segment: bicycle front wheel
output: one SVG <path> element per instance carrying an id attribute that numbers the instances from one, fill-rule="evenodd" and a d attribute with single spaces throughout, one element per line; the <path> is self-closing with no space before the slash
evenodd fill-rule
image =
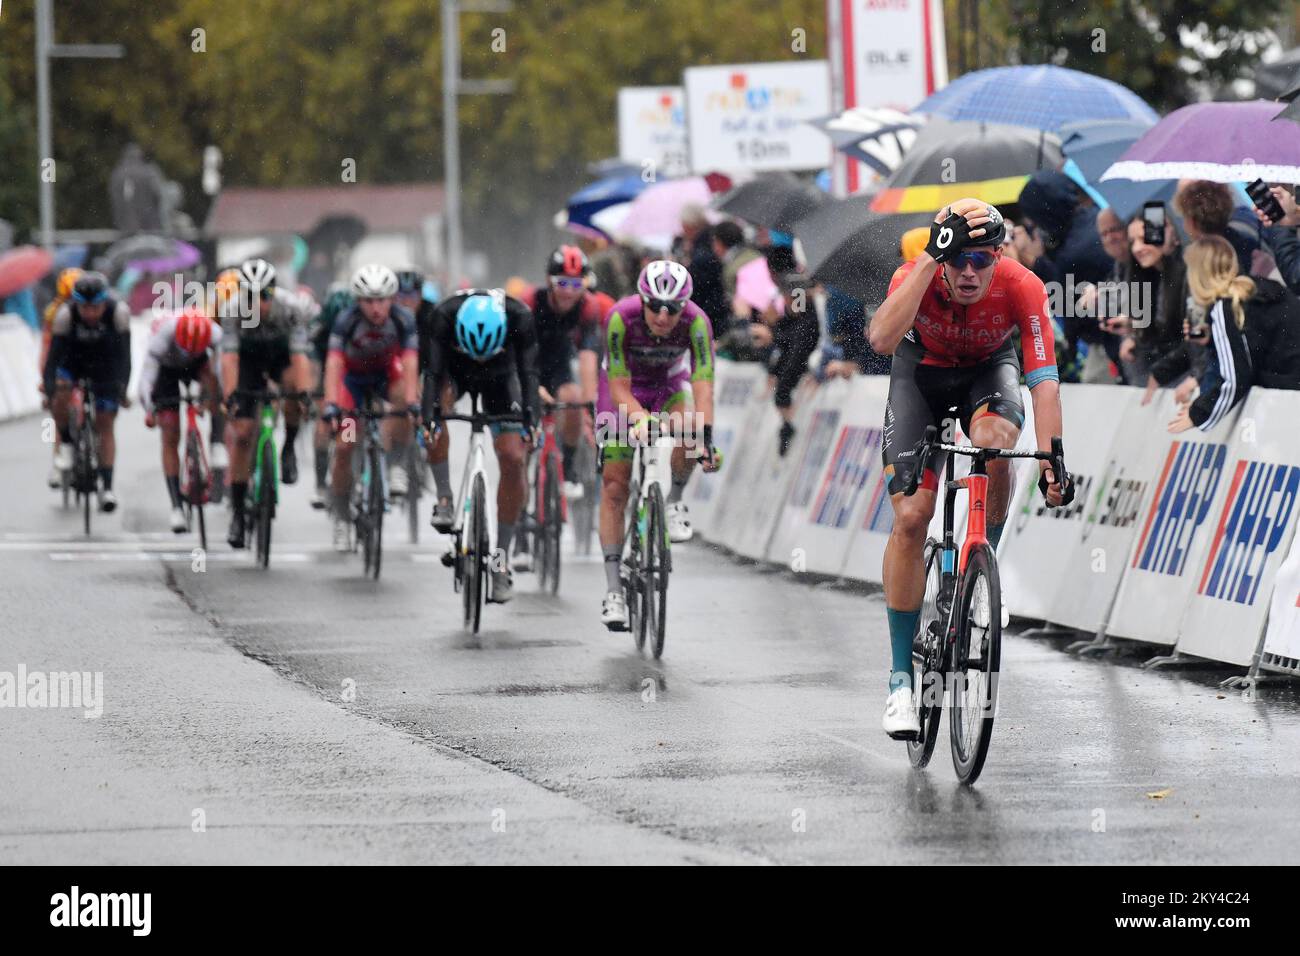
<path id="1" fill-rule="evenodd" d="M 552 455 L 545 462 L 545 519 L 541 535 L 541 553 L 537 554 L 547 575 L 542 587 L 548 587 L 553 596 L 558 593 L 561 567 L 561 552 L 560 545 L 562 526 L 562 488 L 559 475 L 560 468 L 556 456 Z"/>
<path id="2" fill-rule="evenodd" d="M 944 694 L 946 633 L 948 615 L 941 603 L 943 585 L 942 548 L 936 540 L 928 539 L 925 550 L 925 592 L 913 648 L 913 685 L 918 688 L 917 707 L 921 731 L 918 739 L 906 741 L 909 758 L 913 767 L 924 768 L 930 760 L 938 735 L 942 715 Z"/>
<path id="3" fill-rule="evenodd" d="M 256 505 L 256 527 L 257 561 L 264 568 L 269 567 L 275 501 L 276 473 L 275 450 L 272 442 L 268 441 L 263 444 L 261 461 L 259 465 L 258 498 Z"/>
<path id="4" fill-rule="evenodd" d="M 666 531 L 664 506 L 659 485 L 652 485 L 647 501 L 647 531 L 645 539 L 645 571 L 643 577 L 643 612 L 642 619 L 651 639 L 653 657 L 658 660 L 663 652 L 666 633 L 666 605 L 670 562 L 668 537 Z"/>
<path id="5" fill-rule="evenodd" d="M 374 580 L 379 579 L 382 555 L 382 535 L 385 504 L 384 495 L 384 485 L 380 457 L 383 453 L 377 446 L 371 446 L 370 483 L 368 494 L 369 524 L 367 542 L 368 558 L 367 565 Z"/>
<path id="6" fill-rule="evenodd" d="M 973 784 L 982 770 L 991 738 L 996 710 L 1000 664 L 1001 614 L 1000 583 L 995 555 L 986 543 L 970 553 L 967 568 L 961 577 L 955 615 L 956 630 L 952 661 L 953 678 L 950 723 L 953 764 L 959 780 L 968 785 Z"/>
<path id="7" fill-rule="evenodd" d="M 97 486 L 97 476 L 95 471 L 94 450 L 93 444 L 94 440 L 92 426 L 83 422 L 77 433 L 76 468 L 82 493 L 84 534 L 91 535 L 91 522 L 92 500 L 96 496 Z"/>
<path id="8" fill-rule="evenodd" d="M 196 432 L 190 431 L 187 438 L 186 449 L 186 479 L 185 490 L 190 522 L 197 518 L 201 549 L 207 550 L 206 531 L 203 510 L 204 487 L 206 483 L 203 473 L 201 451 L 199 444 L 200 439 Z"/>
<path id="9" fill-rule="evenodd" d="M 482 475 L 474 475 L 473 498 L 473 524 L 469 531 L 469 538 L 473 543 L 473 552 L 469 566 L 469 579 L 473 596 L 473 629 L 476 634 L 484 612 L 484 602 L 486 588 L 487 564 L 491 558 L 491 543 L 487 538 L 487 486 Z"/>

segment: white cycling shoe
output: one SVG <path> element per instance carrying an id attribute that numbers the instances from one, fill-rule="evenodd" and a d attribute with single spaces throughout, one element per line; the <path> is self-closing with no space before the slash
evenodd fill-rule
<path id="1" fill-rule="evenodd" d="M 47 478 L 47 484 L 52 489 L 61 489 L 63 472 L 58 468 L 57 464 L 52 465 Z"/>
<path id="2" fill-rule="evenodd" d="M 188 530 L 187 523 L 183 509 L 179 507 L 171 508 L 170 525 L 172 531 L 177 534 L 181 534 Z"/>
<path id="3" fill-rule="evenodd" d="M 213 443 L 209 449 L 209 465 L 212 470 L 217 471 L 223 471 L 229 469 L 229 456 L 228 451 L 224 443 Z"/>
<path id="4" fill-rule="evenodd" d="M 118 505 L 118 501 L 113 491 L 106 490 L 100 493 L 99 500 L 99 510 L 106 513 L 111 513 L 115 511 Z"/>
<path id="5" fill-rule="evenodd" d="M 54 457 L 54 468 L 61 472 L 66 472 L 71 470 L 73 466 L 73 452 L 71 447 L 66 443 L 60 445 Z"/>
<path id="6" fill-rule="evenodd" d="M 389 493 L 390 497 L 398 498 L 405 497 L 409 490 L 409 476 L 406 468 L 400 465 L 394 464 L 389 470 L 388 477 Z"/>
<path id="7" fill-rule="evenodd" d="M 345 518 L 337 515 L 332 518 L 332 533 L 333 547 L 336 552 L 344 553 L 351 550 L 349 521 Z"/>
<path id="8" fill-rule="evenodd" d="M 562 490 L 566 499 L 571 502 L 577 501 L 582 499 L 585 493 L 583 485 L 579 482 L 567 480 L 563 482 Z"/>
<path id="9" fill-rule="evenodd" d="M 693 529 L 690 521 L 687 507 L 679 501 L 667 505 L 666 516 L 669 540 L 674 543 L 682 543 L 691 540 L 693 536 Z"/>
<path id="10" fill-rule="evenodd" d="M 516 552 L 511 561 L 511 569 L 516 572 L 525 573 L 530 573 L 533 569 L 533 558 L 531 552 L 526 551 Z"/>
<path id="11" fill-rule="evenodd" d="M 912 690 L 909 686 L 902 686 L 889 694 L 882 720 L 882 726 L 887 735 L 894 739 L 910 740 L 918 738 L 920 734 L 919 718 Z"/>
<path id="12" fill-rule="evenodd" d="M 608 592 L 602 602 L 601 621 L 610 631 L 627 631 L 629 624 L 628 610 L 624 593 L 620 590 Z"/>

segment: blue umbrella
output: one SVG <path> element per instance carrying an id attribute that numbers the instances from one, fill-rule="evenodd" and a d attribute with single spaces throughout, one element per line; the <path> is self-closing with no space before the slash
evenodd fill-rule
<path id="1" fill-rule="evenodd" d="M 639 174 L 615 176 L 592 183 L 572 195 L 566 204 L 567 225 L 596 230 L 591 218 L 609 206 L 629 202 L 649 185 Z"/>
<path id="2" fill-rule="evenodd" d="M 1177 185 L 1175 179 L 1140 182 L 1129 180 L 1108 180 L 1100 183 L 1100 177 L 1119 156 L 1152 125 L 1143 121 L 1118 121 L 1090 121 L 1068 124 L 1061 129 L 1062 149 L 1067 159 L 1063 172 L 1082 187 L 1101 208 L 1111 207 L 1120 218 L 1126 221 L 1137 213 L 1147 201 L 1170 201 Z"/>
<path id="3" fill-rule="evenodd" d="M 993 122 L 1024 126 L 1055 133 L 1065 124 L 1083 120 L 1145 120 L 1153 124 L 1159 117 L 1140 97 L 1121 85 L 1105 78 L 1053 65 L 995 67 L 966 74 L 924 100 L 912 112 L 940 115 L 949 119 Z"/>

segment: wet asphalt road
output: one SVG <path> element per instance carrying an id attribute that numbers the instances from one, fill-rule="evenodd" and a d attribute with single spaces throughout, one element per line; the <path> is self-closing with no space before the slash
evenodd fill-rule
<path id="1" fill-rule="evenodd" d="M 132 409 L 119 424 L 119 514 L 96 517 L 91 541 L 42 484 L 49 460 L 36 418 L 0 426 L 0 587 L 8 619 L 0 646 L 0 671 L 81 670 L 104 673 L 104 716 L 87 720 L 76 710 L 0 709 L 0 765 L 10 769 L 0 806 L 0 859 L 11 862 L 960 863 L 1295 863 L 1300 856 L 1300 705 L 1289 687 L 1261 689 L 1254 700 L 1217 688 L 1220 670 L 1144 672 L 1133 661 L 1082 661 L 1063 652 L 1064 641 L 1007 637 L 998 718 L 988 765 L 974 790 L 957 785 L 948 758 L 946 728 L 931 768 L 917 773 L 879 727 L 889 653 L 881 596 L 739 562 L 697 541 L 675 550 L 666 657 L 657 663 L 638 656 L 628 635 L 609 635 L 596 620 L 604 576 L 597 561 L 568 561 L 559 598 L 537 594 L 531 577 L 519 574 L 514 602 L 485 608 L 483 633 L 469 636 L 431 535 L 414 549 L 394 522 L 381 581 L 362 579 L 360 557 L 333 554 L 325 520 L 307 507 L 306 483 L 286 491 L 269 573 L 224 546 L 225 514 L 216 515 L 206 570 L 193 571 L 190 538 L 169 534 L 155 439 Z"/>

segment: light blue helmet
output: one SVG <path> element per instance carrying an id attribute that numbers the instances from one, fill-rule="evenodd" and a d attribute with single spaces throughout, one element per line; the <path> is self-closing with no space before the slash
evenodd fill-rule
<path id="1" fill-rule="evenodd" d="M 455 333 L 457 345 L 461 351 L 478 361 L 485 361 L 504 349 L 507 332 L 507 318 L 505 309 L 504 294 L 500 289 L 472 294 L 466 298 L 457 312 Z"/>

